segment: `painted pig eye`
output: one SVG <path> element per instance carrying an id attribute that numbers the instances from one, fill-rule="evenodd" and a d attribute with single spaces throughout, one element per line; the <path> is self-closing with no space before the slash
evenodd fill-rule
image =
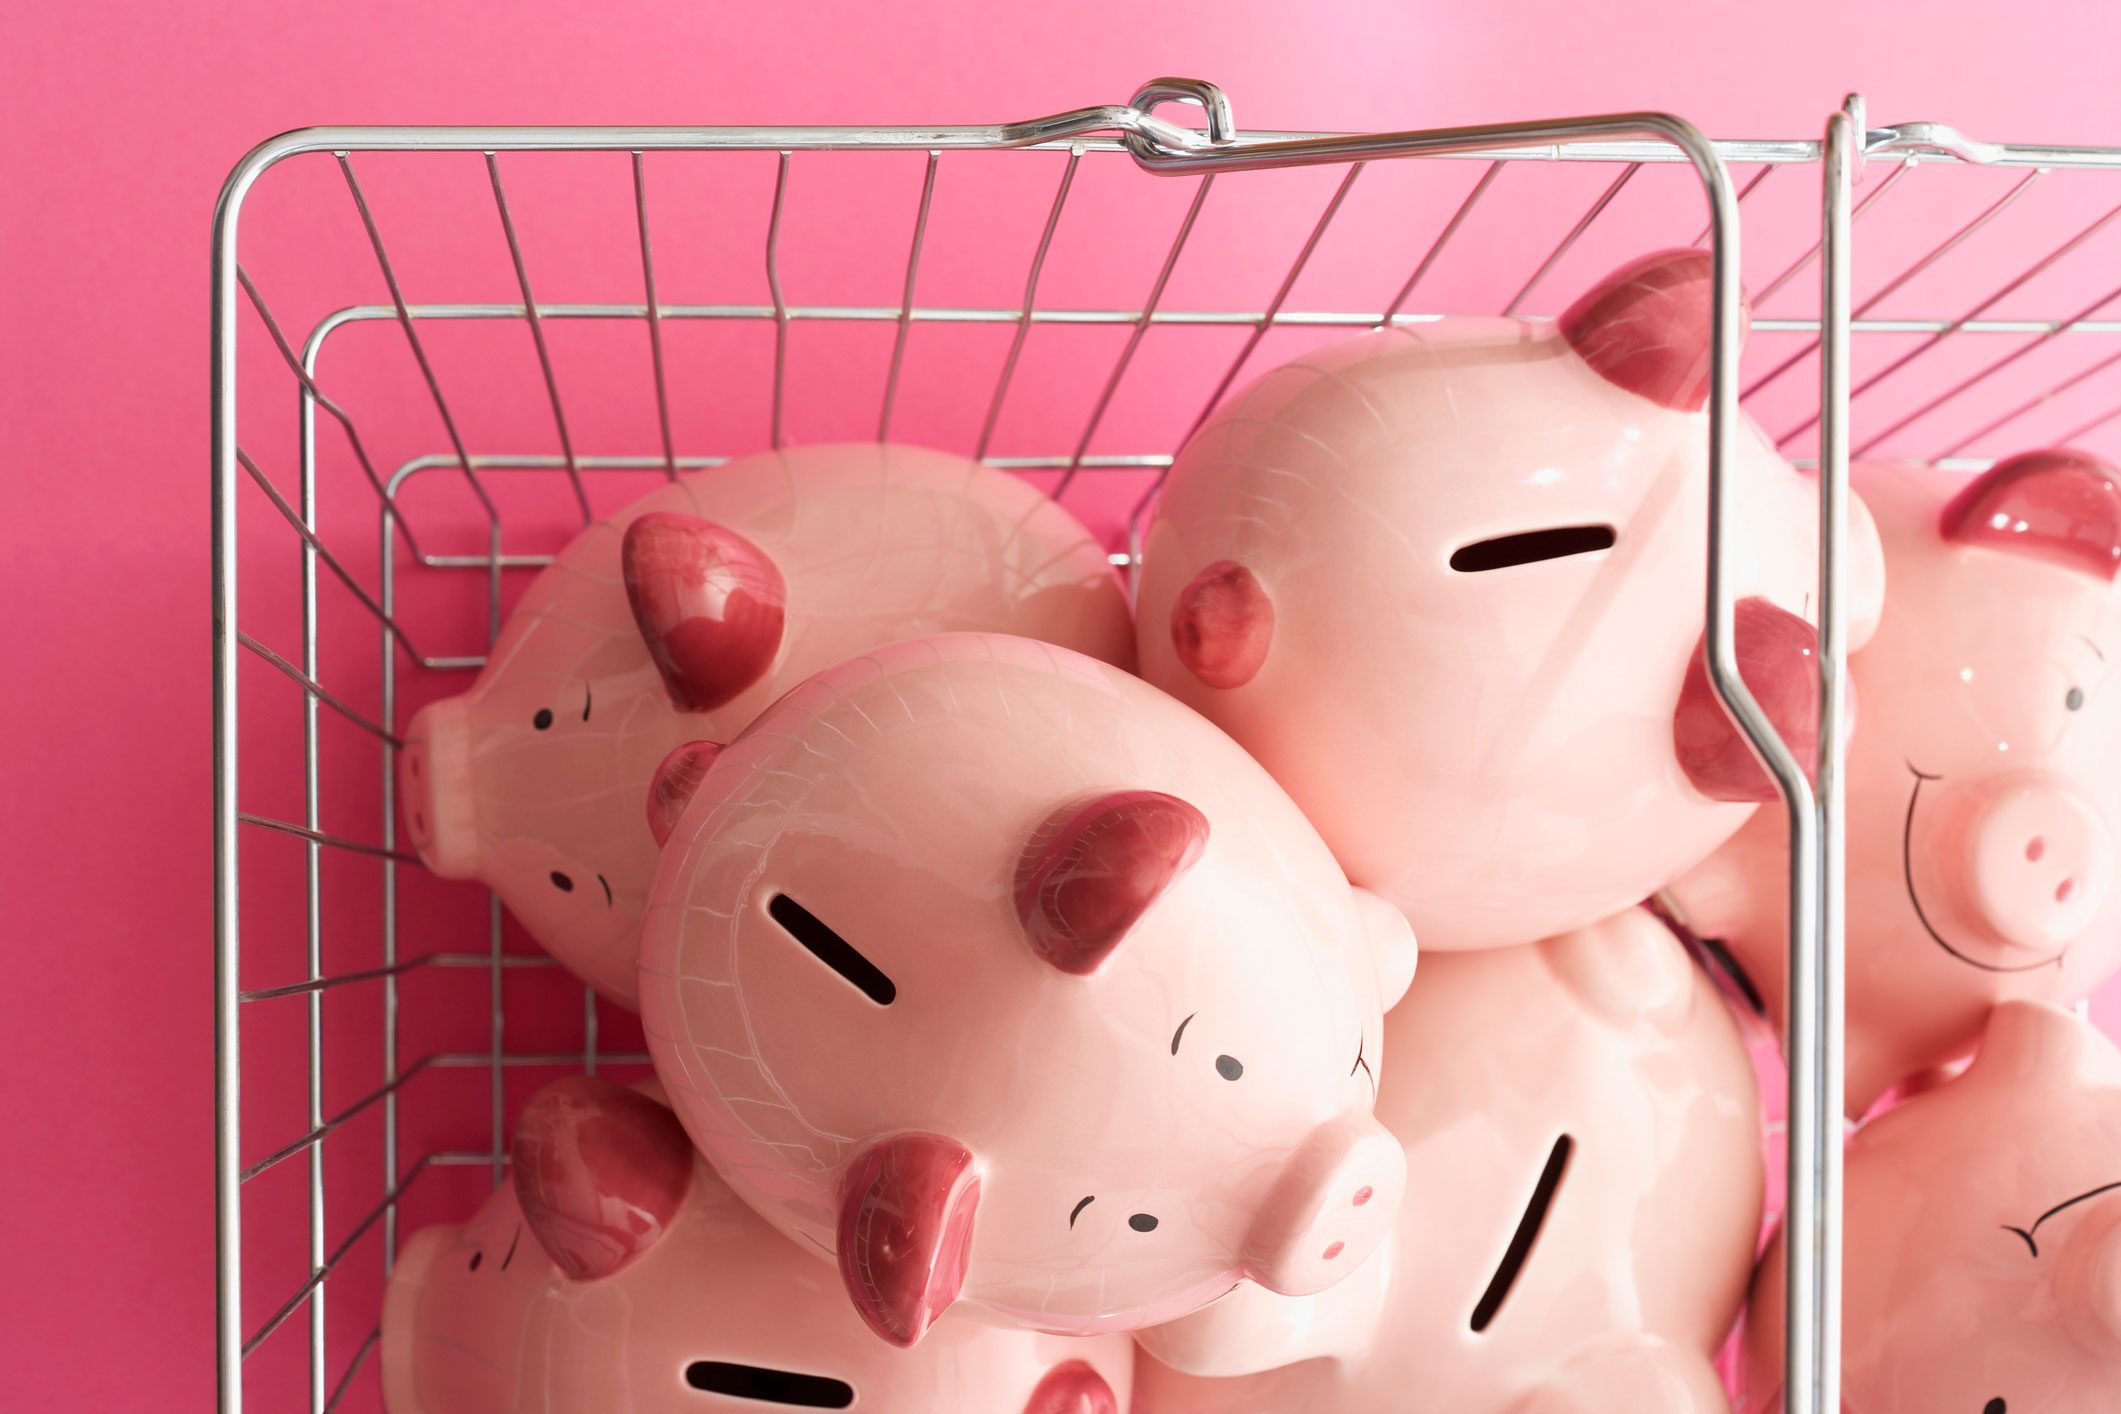
<path id="1" fill-rule="evenodd" d="M 533 716 L 533 728 L 539 731 L 547 730 L 551 726 L 554 719 L 552 711 L 548 708 L 542 708 Z"/>
<path id="2" fill-rule="evenodd" d="M 2065 696 L 2065 706 L 2068 711 L 2075 712 L 2081 709 L 2085 701 L 2085 695 L 2081 687 L 2071 686 Z"/>
<path id="3" fill-rule="evenodd" d="M 1983 1414 L 2007 1414 L 2006 1400 L 2000 1396 L 1989 1399 L 1983 1407 Z"/>
<path id="4" fill-rule="evenodd" d="M 562 871 L 552 871 L 549 876 L 551 883 L 562 892 L 571 892 L 574 887 L 572 879 Z"/>
<path id="5" fill-rule="evenodd" d="M 1244 1074 L 1243 1064 L 1234 1057 L 1224 1054 L 1217 1057 L 1215 1065 L 1218 1072 L 1224 1079 L 1235 1082 Z"/>

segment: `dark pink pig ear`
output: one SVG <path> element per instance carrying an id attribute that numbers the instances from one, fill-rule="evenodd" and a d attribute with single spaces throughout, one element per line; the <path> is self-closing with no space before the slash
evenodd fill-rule
<path id="1" fill-rule="evenodd" d="M 658 846 L 666 844 L 684 811 L 697 791 L 709 768 L 723 748 L 717 743 L 699 741 L 681 745 L 669 753 L 658 766 L 652 778 L 646 808 L 648 825 Z"/>
<path id="2" fill-rule="evenodd" d="M 1611 273 L 1567 308 L 1557 323 L 1562 336 L 1583 359 L 1609 382 L 1672 409 L 1697 412 L 1705 405 L 1710 385 L 1713 287 L 1709 252 L 1676 248 L 1646 255 Z M 1741 342 L 1749 325 L 1749 304 L 1740 300 Z"/>
<path id="3" fill-rule="evenodd" d="M 1225 560 L 1204 568 L 1182 591 L 1173 606 L 1170 627 L 1174 648 L 1182 664 L 1204 685 L 1218 689 L 1238 688 L 1251 680 L 1265 662 L 1274 629 L 1274 605 L 1252 572 L 1241 564 Z"/>
<path id="4" fill-rule="evenodd" d="M 533 1097 L 522 1114 L 511 1151 L 516 1193 L 528 1227 L 565 1277 L 578 1281 L 599 1280 L 619 1272 L 663 1237 L 686 1197 L 693 1170 L 693 1148 L 673 1112 L 646 1096 L 604 1080 L 574 1076 L 546 1086 Z"/>
<path id="5" fill-rule="evenodd" d="M 622 546 L 623 577 L 634 618 L 675 706 L 682 711 L 705 711 L 724 705 L 765 676 L 778 654 L 784 631 L 786 588 L 779 571 L 764 551 L 737 533 L 697 517 L 660 512 L 640 516 L 627 527 Z"/>
<path id="6" fill-rule="evenodd" d="M 1740 677 L 1810 777 L 1815 778 L 1818 735 L 1817 635 L 1812 625 L 1761 597 L 1748 597 L 1734 607 L 1736 654 Z M 1773 781 L 1724 710 L 1708 677 L 1705 638 L 1697 644 L 1687 670 L 1674 718 L 1674 744 L 1678 761 L 1697 790 L 1714 801 L 1763 802 L 1779 798 Z M 1853 704 L 1853 683 L 1848 683 L 1848 701 Z"/>
<path id="7" fill-rule="evenodd" d="M 850 1165 L 842 1181 L 837 1232 L 837 1262 L 847 1290 L 861 1316 L 880 1337 L 901 1348 L 915 1345 L 942 1311 L 957 1299 L 966 1271 L 980 1185 L 970 1152 L 956 1141 L 932 1134 L 906 1133 L 870 1145 Z"/>
<path id="8" fill-rule="evenodd" d="M 1062 972 L 1082 976 L 1093 974 L 1173 881 L 1198 859 L 1208 839 L 1209 823 L 1198 809 L 1174 797 L 1150 790 L 1107 794 L 1072 802 L 1052 814 L 1033 834 L 1018 864 L 1014 888 L 1015 907 L 1028 941 L 1037 954 Z"/>
<path id="9" fill-rule="evenodd" d="M 1067 1361 L 1051 1368 L 1033 1391 L 1022 1414 L 1119 1414 L 1118 1400 L 1110 1385 L 1088 1361 L 1077 1359 Z"/>
<path id="10" fill-rule="evenodd" d="M 2000 462 L 1965 486 L 1944 510 L 1940 529 L 1948 541 L 2019 551 L 2112 582 L 2121 570 L 2121 474 L 2102 460 L 2080 452 L 2056 450 L 2024 453 Z"/>

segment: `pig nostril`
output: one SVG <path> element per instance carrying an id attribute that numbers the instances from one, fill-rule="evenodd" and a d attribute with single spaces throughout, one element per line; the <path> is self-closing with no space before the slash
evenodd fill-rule
<path id="1" fill-rule="evenodd" d="M 2054 897 L 2057 903 L 2065 903 L 2074 891 L 2074 878 L 2065 878 L 2056 888 Z"/>
<path id="2" fill-rule="evenodd" d="M 1359 1207 L 1364 1205 L 1373 1197 L 1373 1189 L 1369 1186 L 1363 1186 L 1353 1196 L 1353 1205 Z"/>
<path id="3" fill-rule="evenodd" d="M 414 833 L 425 835 L 426 827 L 423 813 L 415 811 L 413 818 Z"/>
<path id="4" fill-rule="evenodd" d="M 418 755 L 414 755 L 411 759 L 409 769 L 413 778 L 417 779 L 421 771 L 421 759 Z"/>
<path id="5" fill-rule="evenodd" d="M 2025 855 L 2026 859 L 2031 862 L 2038 862 L 2043 856 L 2046 848 L 2044 838 L 2035 836 L 2026 844 Z"/>
<path id="6" fill-rule="evenodd" d="M 1326 1248 L 1323 1254 L 1323 1259 L 1327 1261 L 1334 1260 L 1344 1249 L 1344 1243 L 1336 1240 Z"/>

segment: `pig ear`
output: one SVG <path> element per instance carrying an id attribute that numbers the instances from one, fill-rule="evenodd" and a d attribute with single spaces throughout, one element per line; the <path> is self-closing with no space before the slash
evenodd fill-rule
<path id="1" fill-rule="evenodd" d="M 1695 967 L 1678 938 L 1648 910 L 1637 906 L 1591 925 L 1537 943 L 1551 972 L 1592 1011 L 1610 1021 L 1626 1025 L 1640 1020 L 1677 1021 L 1690 1010 L 1694 993 Z"/>
<path id="2" fill-rule="evenodd" d="M 901 1348 L 915 1345 L 940 1313 L 956 1300 L 965 1275 L 981 1182 L 968 1150 L 954 1140 L 930 1134 L 908 1133 L 883 1140 L 864 1150 L 848 1168 L 841 1183 L 836 1255 L 845 1286 L 860 1315 L 880 1337 Z"/>
<path id="3" fill-rule="evenodd" d="M 511 1151 L 516 1192 L 527 1225 L 566 1278 L 578 1281 L 599 1280 L 621 1271 L 663 1237 L 686 1197 L 693 1171 L 693 1147 L 672 1112 L 646 1096 L 604 1080 L 574 1076 L 548 1085 L 533 1097 L 522 1114 Z"/>
<path id="4" fill-rule="evenodd" d="M 1609 274 L 1567 309 L 1557 323 L 1564 340 L 1597 372 L 1611 383 L 1670 408 L 1691 412 L 1704 407 L 1710 387 L 1712 313 L 1714 304 L 1711 257 L 1705 250 L 1677 249 L 1648 254 Z M 1741 342 L 1749 322 L 1749 304 L 1740 299 Z"/>
<path id="5" fill-rule="evenodd" d="M 722 747 L 717 743 L 699 741 L 681 745 L 669 753 L 658 766 L 652 778 L 646 808 L 648 825 L 658 846 L 665 845 Z"/>
<path id="6" fill-rule="evenodd" d="M 2074 1083 L 2121 1084 L 2121 1051 L 2092 1025 L 2058 1008 L 2030 1001 L 2005 1001 L 1991 1013 L 1981 1042 L 1967 1071 L 1968 1078 L 1998 1079 L 2056 1089 Z"/>
<path id="7" fill-rule="evenodd" d="M 1111 1387 L 1094 1366 L 1080 1358 L 1054 1365 L 1040 1381 L 1023 1408 L 1023 1414 L 1119 1414 L 1119 1402 Z"/>
<path id="8" fill-rule="evenodd" d="M 1079 977 L 1093 974 L 1167 888 L 1201 856 L 1210 829 L 1200 810 L 1175 797 L 1147 790 L 1103 794 L 1062 806 L 1034 832 L 1020 858 L 1013 889 L 1018 918 L 1035 953 L 1060 970 Z"/>
<path id="9" fill-rule="evenodd" d="M 1757 595 L 1735 605 L 1734 628 L 1739 676 L 1811 778 L 1815 778 L 1818 735 L 1817 633 L 1811 624 Z M 1778 798 L 1777 787 L 1721 704 L 1708 677 L 1705 636 L 1697 644 L 1685 675 L 1674 717 L 1673 738 L 1676 757 L 1697 791 L 1714 801 L 1767 802 Z M 1854 710 L 1854 683 L 1846 682 L 1844 698 L 1851 718 Z"/>
<path id="10" fill-rule="evenodd" d="M 1273 603 L 1250 569 L 1234 561 L 1223 560 L 1206 567 L 1189 582 L 1173 604 L 1170 627 L 1175 653 L 1189 672 L 1207 687 L 1230 690 L 1250 682 L 1264 664 L 1272 639 L 1275 617 Z"/>
<path id="11" fill-rule="evenodd" d="M 661 511 L 638 517 L 626 529 L 621 552 L 623 577 L 635 621 L 675 706 L 682 711 L 706 711 L 726 704 L 761 679 L 772 666 L 783 640 L 786 588 L 778 569 L 764 551 L 737 533 L 700 518 Z"/>
<path id="12" fill-rule="evenodd" d="M 1963 488 L 1942 512 L 1941 531 L 1948 541 L 2017 551 L 2112 582 L 2121 568 L 2121 473 L 2103 461 L 2084 453 L 2059 450 L 2024 453 L 2001 461 Z"/>
<path id="13" fill-rule="evenodd" d="M 1418 958 L 1417 942 L 1408 920 L 1398 908 L 1380 896 L 1355 886 L 1352 891 L 1378 977 L 1381 1007 L 1388 1012 L 1403 998 L 1415 975 Z"/>

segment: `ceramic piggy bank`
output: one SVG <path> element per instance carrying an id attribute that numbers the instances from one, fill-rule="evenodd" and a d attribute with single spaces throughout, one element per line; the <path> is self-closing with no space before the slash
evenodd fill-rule
<path id="1" fill-rule="evenodd" d="M 1409 1193 L 1390 1242 L 1347 1284 L 1299 1302 L 1246 1287 L 1190 1318 L 1136 1335 L 1150 1355 L 1137 1370 L 1137 1406 L 1147 1414 L 1392 1414 L 1421 1409 L 1463 1414 L 1711 1414 L 1728 1406 L 1710 1362 L 1740 1303 L 1757 1245 L 1762 1181 L 1756 1092 L 1742 1037 L 1715 990 L 1656 919 L 1634 909 L 1593 927 L 1520 948 L 1426 956 L 1407 998 L 1388 1018 L 1378 1115 L 1406 1147 Z"/>
<path id="2" fill-rule="evenodd" d="M 1371 1113 L 1384 1009 L 1413 973 L 1413 938 L 1394 909 L 1352 889 L 1295 805 L 1237 745 L 1183 705 L 1095 659 L 1022 638 L 966 634 L 894 645 L 819 675 L 791 692 L 727 748 L 679 752 L 658 776 L 654 806 L 671 832 L 645 924 L 641 966 L 643 1020 L 653 1061 L 693 1139 L 737 1192 L 801 1245 L 836 1261 L 854 1305 L 885 1340 L 911 1345 L 957 1299 L 995 1320 L 1070 1335 L 1127 1329 L 1186 1314 L 1248 1276 L 1284 1292 L 1318 1291 L 1357 1268 L 1388 1229 L 1402 1191 L 1403 1155 Z"/>
<path id="3" fill-rule="evenodd" d="M 1136 617 L 1142 673 L 1229 730 L 1291 792 L 1356 881 L 1401 906 L 1426 950 L 1514 945 L 1589 924 L 1638 902 L 1727 839 L 1774 788 L 1720 708 L 1702 664 L 1707 493 L 1708 255 L 1685 250 L 1651 256 L 1616 272 L 1549 326 L 1477 319 L 1381 330 L 1316 352 L 1268 374 L 1216 412 L 1179 454 L 1148 534 Z M 1733 434 L 1729 510 L 1745 531 L 1730 569 L 1742 676 L 1803 760 L 1817 739 L 1813 636 L 1817 484 L 1782 461 L 1749 421 Z M 1874 533 L 1855 507 L 1852 635 L 1860 639 L 1882 595 Z"/>
<path id="4" fill-rule="evenodd" d="M 558 1081 L 535 1096 L 520 1120 L 511 1178 L 461 1227 L 427 1227 L 406 1243 L 385 1295 L 381 1351 L 386 1408 L 393 1414 L 691 1414 L 712 1410 L 845 1409 L 921 1414 L 955 1410 L 1016 1414 L 1124 1414 L 1134 1358 L 1124 1335 L 1078 1340 L 948 1319 L 917 1352 L 896 1351 L 874 1340 L 846 1305 L 828 1268 L 796 1249 L 730 1194 L 695 1153 L 671 1112 L 654 1098 L 596 1079 Z"/>
<path id="5" fill-rule="evenodd" d="M 632 1008 L 639 919 L 658 856 L 640 807 L 649 777 L 665 753 L 689 739 L 731 737 L 777 695 L 810 674 L 881 643 L 946 631 L 994 630 L 1047 639 L 1125 666 L 1131 661 L 1131 629 L 1123 593 L 1097 545 L 1068 513 L 1017 479 L 945 453 L 892 445 L 836 445 L 782 450 L 683 478 L 585 532 L 526 591 L 471 690 L 423 709 L 412 721 L 397 775 L 411 839 L 436 873 L 488 883 L 539 943 L 610 999 Z"/>
<path id="6" fill-rule="evenodd" d="M 2121 843 L 2121 598 L 2121 474 L 2087 456 L 2052 452 L 2013 457 L 1968 483 L 1922 467 L 1858 466 L 1853 481 L 1877 516 L 1893 590 L 1876 637 L 1850 664 L 1865 710 L 1847 765 L 1847 1107 L 1860 1115 L 1895 1081 L 1964 1053 L 1995 1003 L 2010 997 L 2065 1003 L 2087 995 L 2121 960 L 2121 896 L 2112 879 Z M 1672 894 L 1693 929 L 1724 940 L 1780 1019 L 1787 978 L 1784 891 L 1786 840 L 1780 812 L 1766 811 Z"/>
<path id="7" fill-rule="evenodd" d="M 2121 1406 L 2121 1053 L 2089 1025 L 2045 1005 L 2008 1001 L 1994 1011 L 1974 1063 L 1965 1074 L 1873 1120 L 1857 1132 L 1846 1155 L 1842 1409 L 1848 1414 L 2107 1414 Z M 1782 1243 L 1779 1237 L 1762 1264 L 1748 1320 L 1748 1408 L 1780 1410 Z"/>

